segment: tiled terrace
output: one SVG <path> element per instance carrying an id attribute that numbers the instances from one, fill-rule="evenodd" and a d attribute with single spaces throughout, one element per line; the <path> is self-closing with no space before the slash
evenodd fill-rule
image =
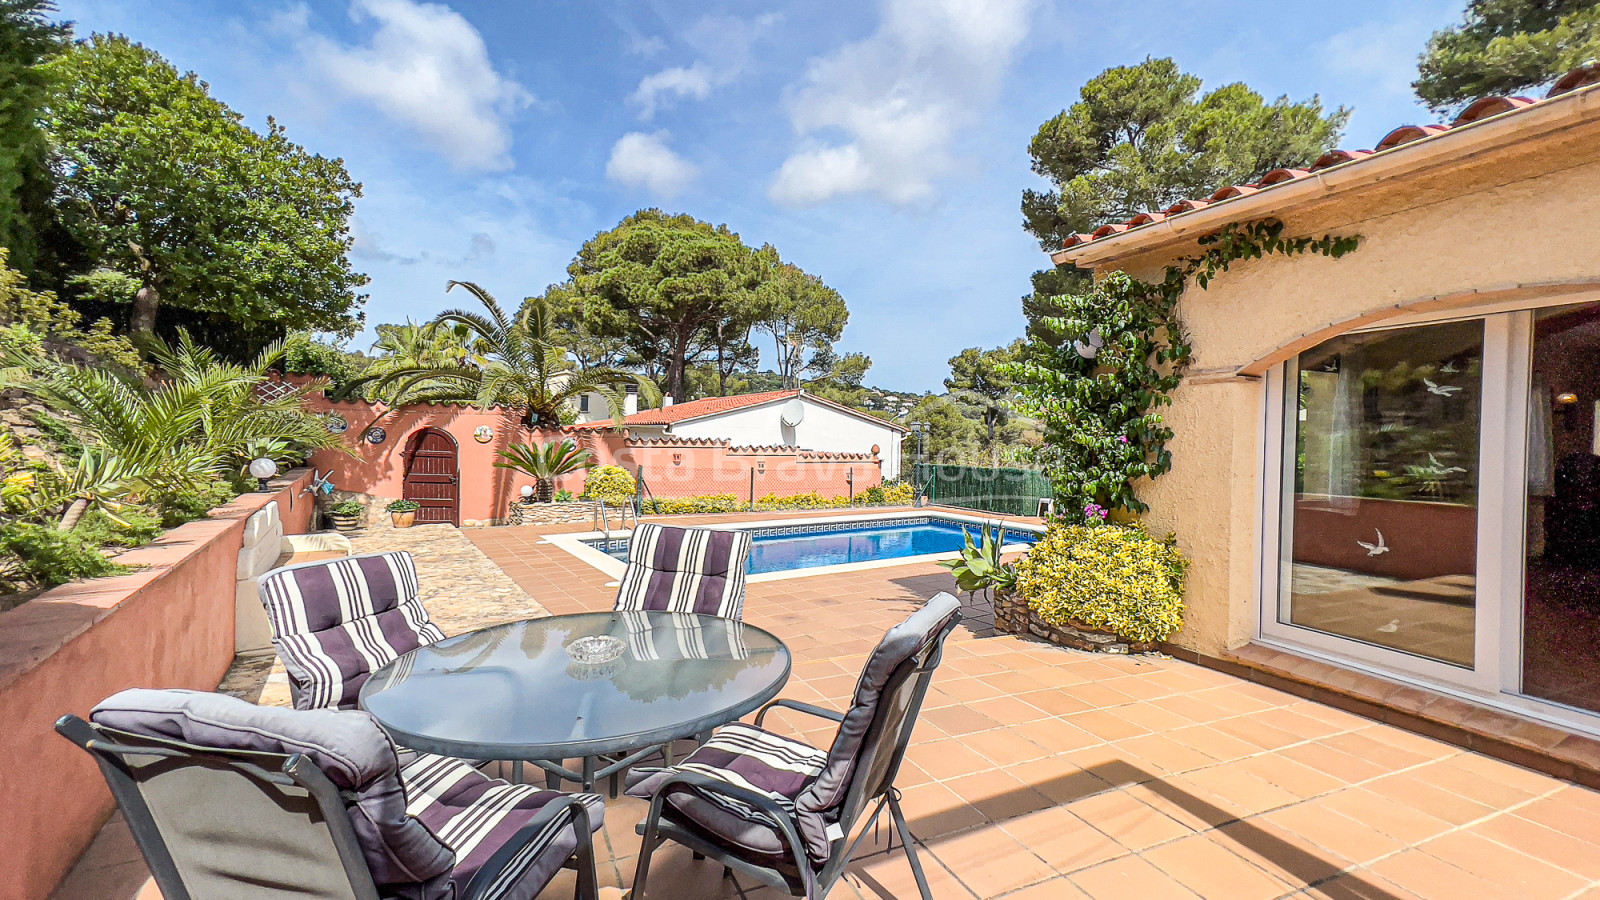
<path id="1" fill-rule="evenodd" d="M 976 610 L 949 645 L 899 782 L 939 900 L 1119 898 L 1249 900 L 1290 897 L 1384 900 L 1484 898 L 1600 898 L 1600 793 L 1220 673 L 1171 659 L 1094 656 L 1008 636 L 994 637 L 982 610 Z M 784 638 L 796 656 L 794 676 L 784 695 L 841 708 L 870 645 L 921 600 L 952 585 L 944 569 L 924 564 L 753 584 L 748 591 L 747 620 Z M 552 614 L 608 608 L 614 593 L 607 576 L 540 538 L 554 528 L 467 529 L 463 533 Z M 650 896 L 664 899 L 738 896 L 718 866 L 669 845 L 657 857 Z M 600 878 L 615 891 L 631 881 L 643 804 L 624 799 L 608 806 Z M 880 849 L 861 859 L 834 897 L 916 897 L 904 856 Z M 558 881 L 543 896 L 570 897 L 571 881 Z M 817 743 L 829 739 L 827 731 L 798 732 Z"/>

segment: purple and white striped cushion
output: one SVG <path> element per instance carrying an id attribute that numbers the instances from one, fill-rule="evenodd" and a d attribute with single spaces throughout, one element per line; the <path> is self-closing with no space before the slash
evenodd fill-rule
<path id="1" fill-rule="evenodd" d="M 402 751 L 400 777 L 406 791 L 407 811 L 455 854 L 455 865 L 450 876 L 458 898 L 483 866 L 549 803 L 568 795 L 527 785 L 518 785 L 486 776 L 467 762 L 446 757 Z M 505 868 L 484 900 L 533 900 L 576 849 L 580 839 L 567 816 L 559 816 L 520 849 L 516 863 Z M 598 832 L 603 825 L 604 801 L 599 795 L 583 794 L 591 831 Z"/>
<path id="2" fill-rule="evenodd" d="M 299 709 L 355 708 L 361 686 L 372 672 L 412 649 L 442 640 L 445 635 L 433 624 L 418 597 L 418 580 L 410 553 L 395 551 L 287 567 L 258 577 L 258 590 L 274 632 L 273 643 L 288 672 L 295 706 Z"/>
<path id="3" fill-rule="evenodd" d="M 753 539 L 745 532 L 641 524 L 635 528 L 629 547 L 629 563 L 621 580 L 615 608 L 619 610 L 649 610 L 704 614 L 734 619 L 743 618 L 746 572 Z"/>
<path id="4" fill-rule="evenodd" d="M 711 739 L 673 768 L 636 768 L 629 773 L 627 795 L 648 801 L 674 771 L 693 771 L 765 795 L 790 814 L 795 812 L 794 800 L 810 784 L 826 762 L 827 754 L 809 745 L 746 724 L 736 723 L 720 728 Z M 673 794 L 665 803 L 697 826 L 735 848 L 784 860 L 789 853 L 776 826 L 765 813 L 732 798 L 711 795 Z M 825 842 L 820 848 L 807 847 L 808 854 L 817 859 L 825 858 L 829 848 Z"/>

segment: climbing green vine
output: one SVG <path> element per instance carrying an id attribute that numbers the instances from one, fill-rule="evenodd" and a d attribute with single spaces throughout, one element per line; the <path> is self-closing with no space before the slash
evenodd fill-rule
<path id="1" fill-rule="evenodd" d="M 1058 500 L 1069 517 L 1105 518 L 1113 509 L 1141 513 L 1148 507 L 1135 496 L 1134 483 L 1141 478 L 1156 478 L 1170 470 L 1173 460 L 1166 444 L 1175 435 L 1158 411 L 1169 404 L 1193 352 L 1178 315 L 1178 304 L 1191 278 L 1203 289 L 1234 262 L 1274 255 L 1321 254 L 1335 259 L 1357 248 L 1360 237 L 1284 238 L 1282 222 L 1271 220 L 1227 227 L 1199 241 L 1204 251 L 1168 267 L 1161 282 L 1144 282 L 1117 271 L 1098 280 L 1089 292 L 1050 298 L 1050 315 L 1031 321 L 1030 338 L 1016 362 L 1007 367 L 1018 386 L 1017 410 L 1042 422 L 1045 440 L 1035 455 L 1051 478 Z"/>

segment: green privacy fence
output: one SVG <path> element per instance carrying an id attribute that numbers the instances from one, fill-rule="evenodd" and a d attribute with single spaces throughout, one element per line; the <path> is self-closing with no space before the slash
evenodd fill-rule
<path id="1" fill-rule="evenodd" d="M 921 488 L 931 503 L 1006 514 L 1031 516 L 1037 514 L 1039 499 L 1053 497 L 1053 490 L 1047 477 L 1041 471 L 1026 469 L 919 464 L 914 466 L 914 483 Z"/>

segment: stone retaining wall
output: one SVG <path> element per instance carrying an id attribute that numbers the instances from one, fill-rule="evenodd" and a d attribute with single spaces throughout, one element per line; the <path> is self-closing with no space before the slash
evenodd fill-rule
<path id="1" fill-rule="evenodd" d="M 1158 648 L 1157 643 L 1132 641 L 1118 635 L 1102 631 L 1077 623 L 1060 626 L 1044 621 L 1016 594 L 1000 593 L 994 598 L 995 630 L 1006 633 L 1031 635 L 1059 645 L 1087 651 L 1123 654 L 1152 652 Z"/>

